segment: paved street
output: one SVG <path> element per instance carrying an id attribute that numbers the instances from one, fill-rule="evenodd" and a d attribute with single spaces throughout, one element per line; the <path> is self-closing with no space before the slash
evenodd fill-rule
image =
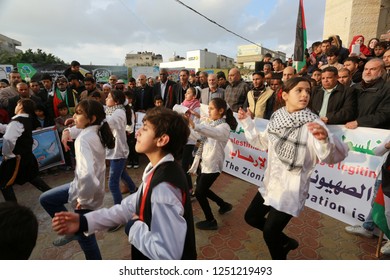
<path id="1" fill-rule="evenodd" d="M 216 215 L 219 227 L 218 231 L 204 231 L 196 230 L 196 238 L 198 254 L 198 259 L 252 260 L 271 259 L 263 240 L 261 232 L 248 226 L 243 219 L 244 213 L 257 190 L 255 186 L 227 174 L 222 174 L 213 186 L 213 190 L 234 206 L 233 210 L 223 215 L 219 215 L 217 205 L 211 204 L 213 211 Z M 347 234 L 344 230 L 345 224 L 306 207 L 299 218 L 293 218 L 285 230 L 288 235 L 298 240 L 300 244 L 297 250 L 290 252 L 287 259 L 304 260 L 377 260 L 375 254 L 377 239 L 368 239 Z M 40 192 L 28 183 L 22 186 L 15 186 L 15 190 L 19 203 L 31 207 L 39 219 L 39 232 L 37 244 L 31 256 L 35 260 L 43 260 L 84 259 L 84 256 L 77 242 L 72 242 L 62 247 L 54 247 L 51 242 L 56 238 L 56 234 L 52 231 L 49 217 L 39 204 L 38 200 Z M 130 247 L 123 229 L 113 233 L 99 232 L 97 236 L 103 259 L 109 260 L 130 259 Z M 43 179 L 52 187 L 58 186 L 73 179 L 73 171 L 63 171 L 55 170 L 43 174 Z M 137 185 L 140 183 L 143 170 L 146 164 L 146 158 L 143 158 L 139 169 L 126 169 Z M 193 201 L 193 206 L 195 222 L 201 220 L 203 216 L 197 201 Z M 104 203 L 108 208 L 113 204 L 111 194 L 107 191 Z M 380 259 L 390 259 L 386 256 L 381 256 Z M 1 196 L 0 201 L 4 201 Z"/>

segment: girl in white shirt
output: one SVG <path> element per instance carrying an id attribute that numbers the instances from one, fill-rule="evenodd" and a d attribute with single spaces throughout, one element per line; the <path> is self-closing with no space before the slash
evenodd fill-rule
<path id="1" fill-rule="evenodd" d="M 197 90 L 193 87 L 189 87 L 185 94 L 185 100 L 180 104 L 188 108 L 188 110 L 186 113 L 187 117 L 191 118 L 194 123 L 199 123 L 200 115 L 200 101 L 196 98 L 197 94 Z M 190 136 L 187 143 L 184 147 L 183 152 L 181 164 L 185 172 L 189 169 L 192 164 L 194 158 L 193 153 L 197 139 L 191 135 Z M 191 176 L 190 174 L 186 173 L 187 180 L 190 191 L 192 194 L 193 186 Z"/>
<path id="2" fill-rule="evenodd" d="M 68 210 L 64 205 L 69 202 L 76 213 L 86 213 L 99 208 L 103 205 L 106 167 L 104 163 L 105 161 L 105 148 L 111 149 L 114 148 L 115 140 L 108 124 L 105 119 L 106 116 L 102 104 L 92 99 L 86 99 L 79 102 L 75 109 L 74 120 L 76 128 L 81 129 L 75 141 L 76 162 L 75 177 L 72 182 L 55 188 L 42 194 L 40 198 L 40 202 L 42 206 L 52 218 L 56 213 Z M 101 259 L 100 251 L 94 233 L 88 236 L 82 235 L 77 236 L 78 241 L 84 253 L 87 260 L 92 260 Z M 71 132 L 66 128 L 63 133 L 63 143 L 66 150 L 70 148 L 66 144 L 70 136 Z M 62 245 L 74 239 L 64 236 Z"/>
<path id="3" fill-rule="evenodd" d="M 201 156 L 201 173 L 197 178 L 197 183 L 195 195 L 205 215 L 206 220 L 196 223 L 197 229 L 210 230 L 216 230 L 218 226 L 210 207 L 208 199 L 210 199 L 218 204 L 220 214 L 224 214 L 232 209 L 232 205 L 226 202 L 212 191 L 210 188 L 222 171 L 225 153 L 224 150 L 230 135 L 230 130 L 234 130 L 237 126 L 237 122 L 231 109 L 227 107 L 226 101 L 220 98 L 213 98 L 209 104 L 209 121 L 196 124 L 189 118 L 190 125 L 195 132 L 199 133 L 202 137 L 200 146 L 195 157 L 193 165 L 189 172 L 196 173 L 197 166 Z"/>
<path id="4" fill-rule="evenodd" d="M 248 224 L 263 231 L 263 236 L 271 255 L 272 259 L 286 259 L 288 252 L 298 247 L 298 242 L 284 234 L 283 230 L 293 216 L 298 216 L 304 206 L 307 197 L 311 174 L 318 161 L 333 164 L 341 161 L 348 155 L 348 148 L 329 132 L 323 122 L 307 108 L 310 98 L 311 84 L 307 79 L 300 77 L 289 79 L 283 86 L 282 97 L 287 104 L 273 114 L 264 132 L 258 132 L 252 120 L 250 111 L 245 112 L 241 107 L 237 115 L 244 128 L 246 138 L 250 144 L 262 150 L 268 150 L 268 161 L 263 182 L 260 183 L 259 191 L 254 198 L 245 214 L 245 219 Z"/>
<path id="5" fill-rule="evenodd" d="M 106 150 L 106 157 L 110 162 L 109 184 L 109 188 L 113 196 L 114 204 L 120 204 L 122 200 L 122 195 L 120 189 L 120 178 L 125 182 L 131 193 L 136 192 L 136 186 L 126 171 L 126 163 L 129 152 L 129 148 L 127 144 L 126 125 L 131 122 L 131 110 L 129 107 L 124 105 L 127 100 L 123 91 L 117 90 L 113 90 L 108 95 L 106 101 L 106 117 L 115 138 L 115 148 Z M 126 110 L 130 111 L 127 115 Z"/>

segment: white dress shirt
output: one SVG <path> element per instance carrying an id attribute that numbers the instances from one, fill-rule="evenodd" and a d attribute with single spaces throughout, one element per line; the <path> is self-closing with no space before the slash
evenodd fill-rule
<path id="1" fill-rule="evenodd" d="M 180 189 L 174 187 L 167 183 L 163 182 L 153 188 L 151 197 L 152 216 L 150 230 L 144 221 L 137 220 L 130 229 L 129 236 L 129 242 L 150 259 L 158 260 L 173 259 L 179 260 L 182 257 L 187 228 L 187 224 L 184 218 L 184 208 L 182 204 L 182 194 Z M 88 234 L 94 233 L 95 231 L 104 230 L 119 224 L 124 224 L 131 220 L 136 210 L 136 204 L 140 197 L 143 193 L 145 184 L 153 173 L 157 166 L 164 162 L 170 161 L 174 161 L 173 155 L 169 154 L 163 158 L 153 167 L 150 162 L 145 169 L 142 178 L 142 184 L 136 193 L 129 196 L 122 200 L 121 204 L 115 205 L 108 209 L 106 208 L 91 212 L 85 215 L 88 222 Z"/>
<path id="2" fill-rule="evenodd" d="M 105 185 L 105 173 L 106 169 L 105 160 L 105 150 L 101 142 L 98 132 L 99 126 L 97 125 L 93 125 L 77 131 L 78 135 L 75 141 L 76 167 L 74 180 L 70 183 L 69 196 L 68 202 L 76 209 L 77 203 L 81 204 L 81 208 L 94 210 L 99 208 L 103 205 L 103 201 L 105 193 L 104 189 Z"/>

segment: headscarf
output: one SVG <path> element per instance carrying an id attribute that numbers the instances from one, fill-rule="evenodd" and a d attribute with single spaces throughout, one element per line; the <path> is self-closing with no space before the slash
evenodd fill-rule
<path id="1" fill-rule="evenodd" d="M 371 54 L 371 53 L 369 49 L 365 44 L 364 46 L 364 36 L 360 35 L 355 35 L 352 40 L 350 45 L 349 48 L 350 53 L 352 53 L 352 45 L 354 45 L 357 40 L 357 39 L 361 37 L 363 40 L 363 44 L 360 45 L 360 53 L 362 53 L 366 56 L 370 56 Z"/>

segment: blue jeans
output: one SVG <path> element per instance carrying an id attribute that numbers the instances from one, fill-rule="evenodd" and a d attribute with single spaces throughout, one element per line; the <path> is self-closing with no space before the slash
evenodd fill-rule
<path id="1" fill-rule="evenodd" d="M 126 165 L 126 158 L 122 158 L 124 159 L 118 159 L 110 160 L 109 184 L 109 188 L 112 194 L 114 202 L 114 204 L 120 204 L 122 200 L 122 195 L 120 189 L 120 179 L 122 179 L 126 184 L 131 192 L 135 191 L 136 187 L 130 176 L 127 173 L 125 169 Z"/>
<path id="2" fill-rule="evenodd" d="M 64 185 L 57 187 L 43 193 L 40 197 L 40 203 L 47 213 L 53 218 L 55 213 L 63 211 L 68 211 L 65 205 L 68 201 L 69 193 L 68 195 L 70 185 L 69 183 Z M 95 234 L 87 236 L 81 233 L 78 237 L 78 241 L 84 253 L 87 260 L 100 260 L 102 259 L 98 245 L 96 239 Z M 84 210 L 76 210 L 75 213 L 86 213 L 93 210 L 82 209 Z"/>

